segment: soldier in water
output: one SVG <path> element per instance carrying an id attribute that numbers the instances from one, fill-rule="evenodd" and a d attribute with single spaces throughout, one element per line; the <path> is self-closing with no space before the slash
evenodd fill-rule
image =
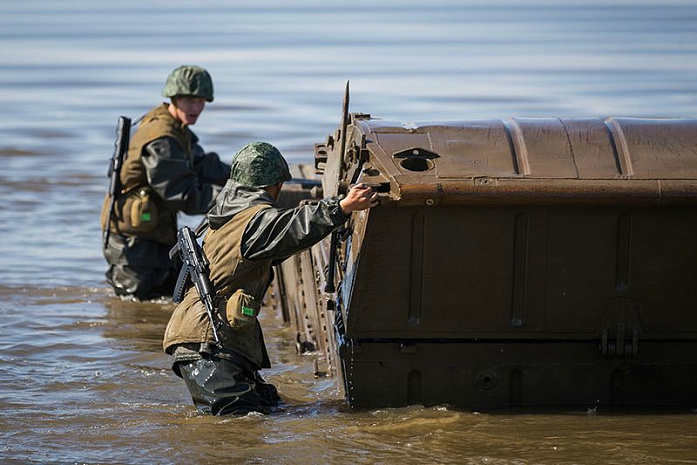
<path id="1" fill-rule="evenodd" d="M 233 158 L 230 178 L 207 217 L 210 229 L 204 238 L 203 250 L 210 264 L 210 281 L 215 292 L 213 317 L 219 329 L 214 333 L 204 305 L 194 286 L 189 288 L 182 301 L 174 311 L 165 332 L 163 346 L 166 353 L 173 355 L 173 371 L 183 378 L 199 411 L 215 415 L 247 413 L 253 411 L 265 413 L 280 399 L 274 386 L 263 381 L 257 370 L 271 367 L 258 317 L 263 298 L 272 280 L 272 266 L 320 241 L 347 220 L 353 211 L 365 210 L 377 205 L 377 195 L 369 186 L 359 185 L 352 187 L 344 197 L 325 198 L 316 204 L 287 209 L 279 208 L 277 202 L 283 183 L 291 179 L 287 163 L 279 151 L 269 143 L 257 142 L 243 147 Z M 216 333 L 221 340 L 216 344 Z"/>
<path id="2" fill-rule="evenodd" d="M 142 117 L 128 147 L 128 152 L 120 172 L 121 191 L 116 193 L 115 212 L 108 222 L 109 211 L 106 200 L 102 212 L 102 228 L 110 224 L 109 240 L 104 249 L 104 255 L 109 266 L 105 276 L 118 296 L 146 300 L 172 295 L 178 271 L 168 255 L 169 251 L 176 242 L 178 211 L 193 215 L 206 213 L 213 205 L 216 195 L 229 177 L 230 166 L 220 161 L 217 154 L 204 152 L 190 126 L 195 124 L 208 102 L 213 102 L 213 85 L 209 73 L 200 67 L 187 65 L 174 69 L 168 76 L 162 95 L 170 100 L 159 105 Z"/>

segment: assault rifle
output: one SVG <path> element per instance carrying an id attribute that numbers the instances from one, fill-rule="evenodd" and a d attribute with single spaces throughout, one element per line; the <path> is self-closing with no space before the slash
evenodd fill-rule
<path id="1" fill-rule="evenodd" d="M 129 145 L 131 122 L 129 118 L 121 116 L 118 120 L 116 132 L 116 136 L 115 147 L 107 175 L 111 178 L 108 192 L 109 200 L 109 206 L 105 229 L 103 232 L 103 248 L 106 249 L 109 240 L 111 223 L 114 212 L 116 197 L 121 190 L 120 172 L 123 161 Z"/>
<path id="2" fill-rule="evenodd" d="M 177 281 L 173 295 L 173 302 L 180 303 L 190 277 L 205 308 L 212 328 L 216 344 L 220 345 L 218 331 L 220 323 L 215 320 L 214 315 L 215 309 L 213 303 L 215 292 L 212 287 L 209 276 L 209 263 L 201 247 L 198 243 L 194 233 L 189 227 L 185 226 L 178 230 L 176 245 L 170 250 L 169 255 L 172 260 L 179 254 L 183 262 Z"/>

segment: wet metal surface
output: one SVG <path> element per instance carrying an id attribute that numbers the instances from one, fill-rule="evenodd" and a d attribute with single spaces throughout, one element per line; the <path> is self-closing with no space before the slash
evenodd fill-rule
<path id="1" fill-rule="evenodd" d="M 378 188 L 380 207 L 355 215 L 337 235 L 281 267 L 285 289 L 300 283 L 303 293 L 285 293 L 286 306 L 300 314 L 289 321 L 299 323 L 298 340 L 322 348 L 331 372 L 343 380 L 351 406 L 359 407 L 450 404 L 472 408 L 582 404 L 636 406 L 667 405 L 689 407 L 697 402 L 697 323 L 693 290 L 697 229 L 694 207 L 697 188 L 697 120 L 681 118 L 641 118 L 573 119 L 531 118 L 502 121 L 460 121 L 403 125 L 353 113 L 315 151 L 324 191 L 342 192 L 345 185 L 363 181 Z M 613 125 L 615 136 L 604 124 Z"/>

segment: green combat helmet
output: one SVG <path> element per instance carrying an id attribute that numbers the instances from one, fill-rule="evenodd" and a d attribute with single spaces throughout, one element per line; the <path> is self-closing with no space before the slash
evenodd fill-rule
<path id="1" fill-rule="evenodd" d="M 232 161 L 230 179 L 243 185 L 250 187 L 262 188 L 282 182 L 288 181 L 292 179 L 287 162 L 277 148 L 270 144 L 265 142 L 255 142 L 246 145 L 236 153 Z"/>
<path id="2" fill-rule="evenodd" d="M 184 65 L 173 70 L 168 77 L 162 93 L 164 97 L 170 98 L 178 96 L 191 96 L 205 98 L 207 102 L 212 102 L 214 98 L 213 93 L 213 85 L 212 80 L 208 72 L 204 69 L 200 67 L 191 65 Z"/>

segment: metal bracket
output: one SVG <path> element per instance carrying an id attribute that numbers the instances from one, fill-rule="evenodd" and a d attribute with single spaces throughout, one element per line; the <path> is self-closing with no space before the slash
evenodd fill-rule
<path id="1" fill-rule="evenodd" d="M 614 334 L 611 334 L 610 329 L 606 327 L 601 329 L 601 335 L 600 352 L 602 356 L 611 357 L 632 357 L 638 355 L 638 338 L 639 332 L 637 328 L 628 328 L 625 326 L 625 322 L 617 322 Z"/>

